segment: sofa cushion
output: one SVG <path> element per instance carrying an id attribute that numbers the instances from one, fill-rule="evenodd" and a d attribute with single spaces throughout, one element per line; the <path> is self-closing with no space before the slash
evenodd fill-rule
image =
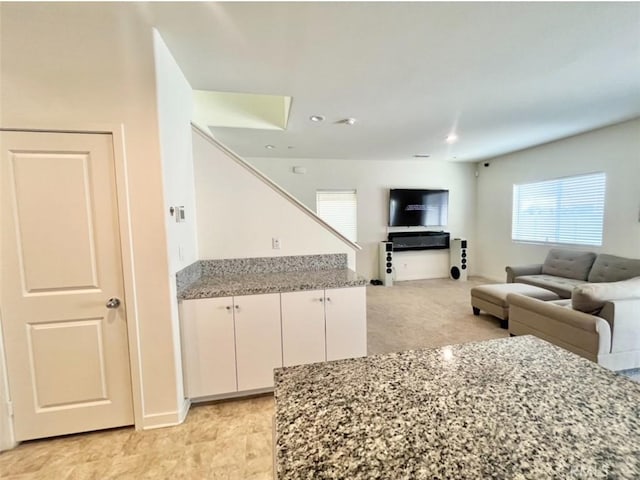
<path id="1" fill-rule="evenodd" d="M 542 273 L 548 275 L 586 281 L 593 264 L 596 257 L 596 253 L 561 249 L 551 249 L 548 254 L 542 266 Z"/>
<path id="2" fill-rule="evenodd" d="M 588 281 L 596 283 L 603 282 L 615 282 L 640 276 L 640 259 L 632 259 L 606 254 L 599 254 L 594 262 L 588 277 Z"/>
<path id="3" fill-rule="evenodd" d="M 539 287 L 553 291 L 562 298 L 570 299 L 573 289 L 577 286 L 586 283 L 586 281 L 567 278 L 549 275 L 526 275 L 516 277 L 514 281 L 519 283 L 523 283 Z"/>
<path id="4" fill-rule="evenodd" d="M 626 298 L 640 297 L 640 276 L 632 279 L 617 282 L 597 283 L 589 283 L 578 286 L 572 291 L 571 301 L 573 309 L 592 314 L 598 314 L 608 300 L 618 300 Z"/>

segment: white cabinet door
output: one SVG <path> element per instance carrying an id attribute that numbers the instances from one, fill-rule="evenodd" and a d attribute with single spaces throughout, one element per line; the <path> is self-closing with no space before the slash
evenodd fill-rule
<path id="1" fill-rule="evenodd" d="M 306 291 L 282 293 L 282 332 L 283 362 L 284 366 L 290 366 L 325 361 L 326 357 L 325 344 L 324 297 L 324 290 L 316 290 L 312 291 Z"/>
<path id="2" fill-rule="evenodd" d="M 236 348 L 238 391 L 268 388 L 274 386 L 273 375 L 273 369 L 282 366 L 282 355 L 280 309 L 280 293 L 242 296 L 234 296 L 234 302 L 236 337 Z"/>
<path id="3" fill-rule="evenodd" d="M 366 292 L 365 287 L 350 287 L 352 288 L 329 289 L 325 290 L 326 348 L 327 361 L 357 357 L 366 356 L 367 352 L 366 298 Z"/>
<path id="4" fill-rule="evenodd" d="M 233 310 L 233 302 L 231 297 L 185 300 L 181 303 L 182 313 L 182 340 L 186 397 L 194 398 L 237 391 L 235 341 Z"/>

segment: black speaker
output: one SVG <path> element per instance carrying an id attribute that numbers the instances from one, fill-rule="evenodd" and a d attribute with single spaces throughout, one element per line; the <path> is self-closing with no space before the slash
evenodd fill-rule
<path id="1" fill-rule="evenodd" d="M 466 281 L 468 276 L 468 266 L 467 241 L 459 238 L 455 238 L 450 241 L 450 279 Z"/>
<path id="2" fill-rule="evenodd" d="M 379 277 L 384 286 L 393 286 L 393 242 L 380 242 L 379 253 Z"/>

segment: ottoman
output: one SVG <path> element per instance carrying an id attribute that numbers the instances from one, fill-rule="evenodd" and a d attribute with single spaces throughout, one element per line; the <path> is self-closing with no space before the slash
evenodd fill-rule
<path id="1" fill-rule="evenodd" d="M 471 289 L 471 303 L 474 315 L 479 315 L 481 310 L 493 315 L 501 320 L 500 326 L 506 329 L 508 326 L 508 320 L 509 306 L 506 298 L 509 293 L 516 293 L 541 300 L 546 301 L 557 300 L 561 298 L 555 293 L 546 289 L 522 283 L 507 283 L 505 284 L 493 284 L 477 286 Z"/>

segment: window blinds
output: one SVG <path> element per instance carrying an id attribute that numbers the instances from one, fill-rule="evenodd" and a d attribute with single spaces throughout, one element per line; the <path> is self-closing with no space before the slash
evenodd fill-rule
<path id="1" fill-rule="evenodd" d="M 357 236 L 357 211 L 356 190 L 318 190 L 316 193 L 316 201 L 317 215 L 347 238 L 353 242 L 356 242 Z"/>
<path id="2" fill-rule="evenodd" d="M 602 246 L 602 240 L 606 176 L 604 172 L 562 178 L 546 181 L 513 186 L 513 208 L 512 239 L 516 241 L 545 243 Z"/>

